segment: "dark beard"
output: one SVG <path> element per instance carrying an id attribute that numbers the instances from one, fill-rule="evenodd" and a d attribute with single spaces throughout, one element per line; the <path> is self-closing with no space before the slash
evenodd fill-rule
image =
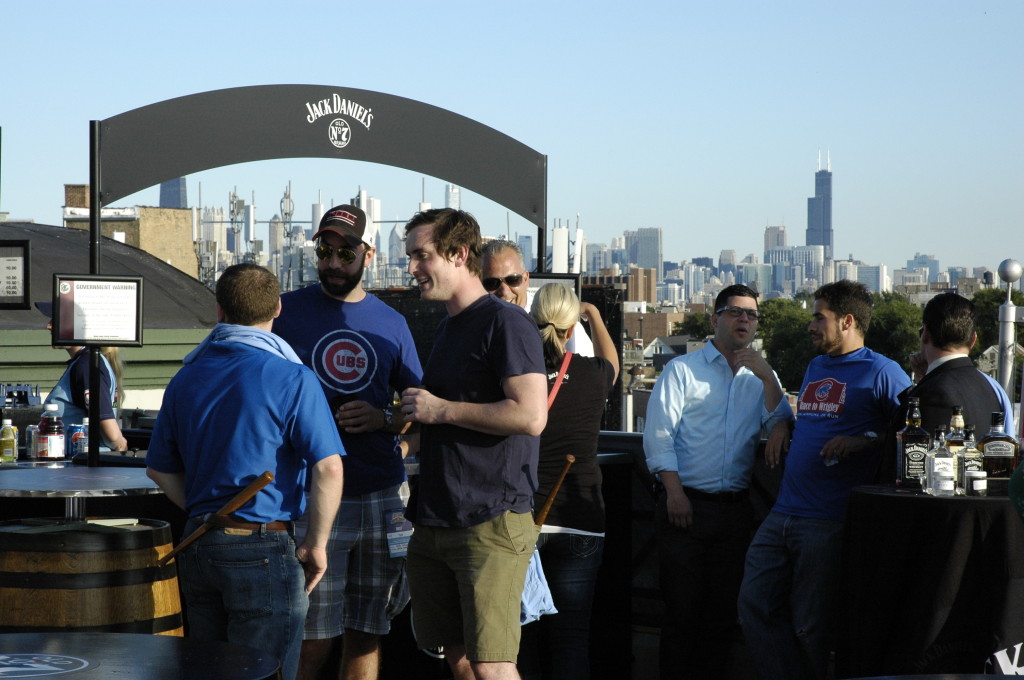
<path id="1" fill-rule="evenodd" d="M 345 272 L 334 270 L 328 270 L 318 271 L 318 276 L 323 290 L 332 297 L 341 298 L 345 297 L 358 285 L 362 278 L 365 267 L 365 259 L 361 259 L 361 263 L 359 268 L 354 274 L 349 275 Z M 333 273 L 347 278 L 344 284 L 338 285 L 333 283 L 328 280 L 328 276 Z"/>

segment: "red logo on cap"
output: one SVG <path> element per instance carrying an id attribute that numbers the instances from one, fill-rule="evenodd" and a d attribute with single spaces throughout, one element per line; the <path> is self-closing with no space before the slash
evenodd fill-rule
<path id="1" fill-rule="evenodd" d="M 337 219 L 354 226 L 358 217 L 346 211 L 339 210 L 329 213 L 328 216 L 329 220 Z"/>

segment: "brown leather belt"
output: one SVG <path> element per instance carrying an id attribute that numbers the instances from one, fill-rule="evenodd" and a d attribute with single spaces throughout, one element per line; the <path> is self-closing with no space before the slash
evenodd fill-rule
<path id="1" fill-rule="evenodd" d="M 262 527 L 269 531 L 291 531 L 293 522 L 275 521 L 263 524 L 256 522 L 238 520 L 230 516 L 216 515 L 212 515 L 207 520 L 212 526 L 220 528 L 227 528 L 257 531 Z"/>

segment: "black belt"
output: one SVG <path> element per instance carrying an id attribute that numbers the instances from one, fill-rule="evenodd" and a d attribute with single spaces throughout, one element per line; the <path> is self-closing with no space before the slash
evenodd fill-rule
<path id="1" fill-rule="evenodd" d="M 746 500 L 749 494 L 747 489 L 743 489 L 738 491 L 731 491 L 712 493 L 699 490 L 684 486 L 683 489 L 687 497 L 692 500 L 697 500 L 721 503 L 734 503 Z"/>

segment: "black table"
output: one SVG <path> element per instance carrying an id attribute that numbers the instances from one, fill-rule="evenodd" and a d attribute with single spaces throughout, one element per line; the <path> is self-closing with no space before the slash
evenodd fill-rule
<path id="1" fill-rule="evenodd" d="M 44 465 L 38 464 L 18 464 L 15 468 L 0 470 L 0 497 L 43 498 L 65 498 L 65 519 L 80 521 L 85 519 L 85 499 L 92 497 L 162 494 L 162 490 L 146 475 L 146 470 L 142 468 L 102 467 L 88 467 L 72 465 L 66 462 L 55 462 Z"/>
<path id="2" fill-rule="evenodd" d="M 278 677 L 278 663 L 276 659 L 256 649 L 227 643 L 184 638 L 148 635 L 111 633 L 48 633 L 44 634 L 0 634 L 0 678 L 65 677 L 75 680 L 108 680 L 113 677 L 128 680 L 165 680 L 169 678 L 186 678 L 190 680 L 267 680 Z"/>
<path id="3" fill-rule="evenodd" d="M 1013 667 L 1024 667 L 1024 653 L 1018 658 L 1014 647 L 1024 642 L 1024 523 L 1007 497 L 934 497 L 882 485 L 856 488 L 851 496 L 845 534 L 839 627 L 836 654 L 836 676 L 842 678 L 944 673 L 1014 673 Z"/>

